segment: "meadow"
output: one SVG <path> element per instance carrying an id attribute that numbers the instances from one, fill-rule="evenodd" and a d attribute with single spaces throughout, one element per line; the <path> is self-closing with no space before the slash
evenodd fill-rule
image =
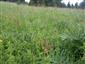
<path id="1" fill-rule="evenodd" d="M 18 5 L 14 3 L 2 2 L 0 2 L 0 64 L 85 64 L 85 10 L 83 9 L 70 9 L 53 7 L 38 7 L 23 5 Z"/>

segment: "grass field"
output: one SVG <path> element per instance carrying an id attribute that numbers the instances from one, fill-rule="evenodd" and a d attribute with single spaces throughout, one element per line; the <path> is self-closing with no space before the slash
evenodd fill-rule
<path id="1" fill-rule="evenodd" d="M 53 7 L 55 8 L 49 7 L 35 7 L 24 5 L 18 5 L 14 3 L 2 2 L 0 2 L 0 64 L 77 64 L 85 64 L 85 60 L 84 53 L 85 55 L 84 49 L 85 51 L 85 44 L 84 46 L 85 40 L 85 10 L 77 9 L 69 9 L 61 8 Z M 83 55 L 82 57 L 80 56 Z"/>

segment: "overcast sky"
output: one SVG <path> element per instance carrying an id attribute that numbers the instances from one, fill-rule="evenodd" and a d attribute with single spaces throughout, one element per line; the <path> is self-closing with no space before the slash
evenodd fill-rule
<path id="1" fill-rule="evenodd" d="M 63 0 L 63 1 L 66 5 L 69 1 L 71 4 L 75 4 L 77 1 L 79 3 L 83 1 L 84 0 Z"/>

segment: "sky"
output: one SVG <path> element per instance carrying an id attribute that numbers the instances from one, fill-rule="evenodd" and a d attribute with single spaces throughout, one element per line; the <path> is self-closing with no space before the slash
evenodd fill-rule
<path id="1" fill-rule="evenodd" d="M 29 3 L 31 1 L 29 0 L 25 0 L 25 2 Z"/>
<path id="2" fill-rule="evenodd" d="M 79 3 L 83 1 L 84 0 L 64 0 L 61 2 L 65 2 L 63 3 L 68 4 L 69 1 L 71 4 L 75 4 L 77 1 Z"/>

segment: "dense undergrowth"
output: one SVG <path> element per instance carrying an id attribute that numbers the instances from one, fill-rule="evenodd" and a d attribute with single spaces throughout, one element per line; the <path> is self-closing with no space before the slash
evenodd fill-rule
<path id="1" fill-rule="evenodd" d="M 0 64 L 85 64 L 85 55 L 84 57 L 85 51 L 85 15 L 85 10 L 75 9 L 67 9 L 61 8 L 63 9 L 58 8 L 54 8 L 48 7 L 49 8 L 39 7 L 31 7 L 24 5 L 16 5 L 16 4 L 0 2 Z"/>

